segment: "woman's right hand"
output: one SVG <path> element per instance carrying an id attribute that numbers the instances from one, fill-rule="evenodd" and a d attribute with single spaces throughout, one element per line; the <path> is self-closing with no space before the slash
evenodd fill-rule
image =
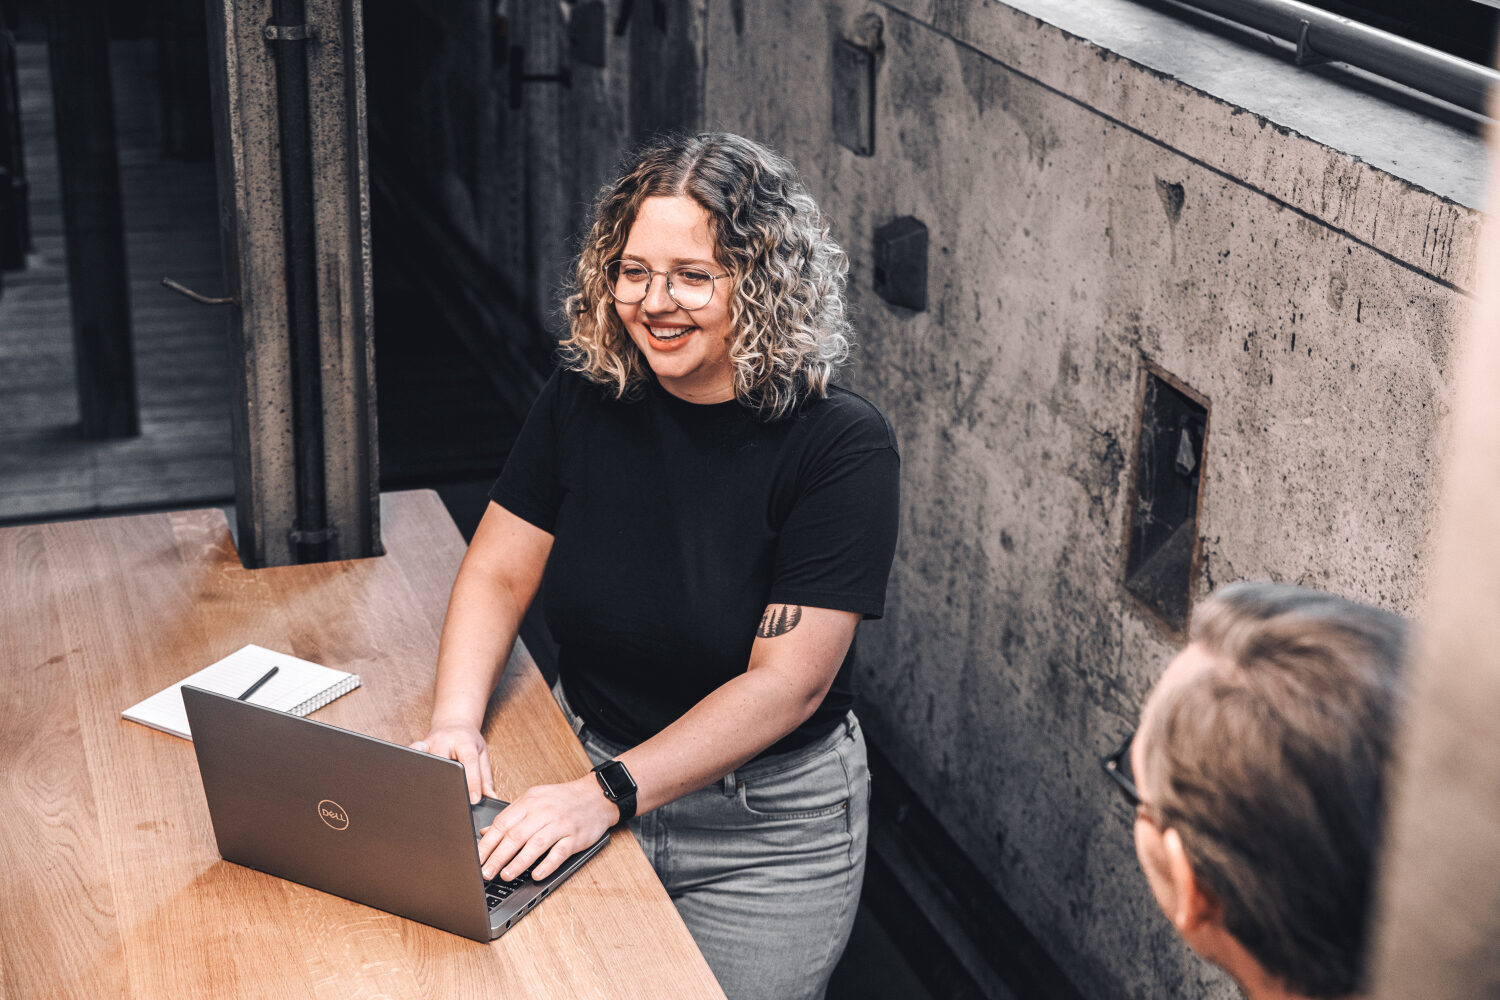
<path id="1" fill-rule="evenodd" d="M 477 727 L 459 724 L 435 724 L 426 737 L 411 744 L 413 749 L 456 760 L 463 765 L 471 804 L 478 803 L 481 796 L 499 798 L 494 786 L 485 740 Z"/>

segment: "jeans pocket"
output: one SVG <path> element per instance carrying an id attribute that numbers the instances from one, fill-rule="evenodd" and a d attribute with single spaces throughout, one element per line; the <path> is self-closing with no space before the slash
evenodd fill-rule
<path id="1" fill-rule="evenodd" d="M 737 792 L 740 803 L 747 812 L 757 818 L 772 820 L 807 820 L 847 814 L 851 797 L 847 771 L 837 748 L 831 749 L 790 770 L 738 782 Z"/>

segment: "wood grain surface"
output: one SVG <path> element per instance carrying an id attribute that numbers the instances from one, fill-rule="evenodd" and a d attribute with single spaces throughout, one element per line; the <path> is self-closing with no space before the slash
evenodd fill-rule
<path id="1" fill-rule="evenodd" d="M 302 997 L 709 998 L 724 996 L 633 838 L 618 830 L 608 847 L 500 940 L 484 945 L 220 860 L 190 743 L 121 719 L 120 710 L 249 642 L 361 674 L 363 686 L 315 713 L 319 720 L 403 744 L 425 733 L 439 630 L 464 543 L 435 494 L 415 491 L 383 497 L 386 557 L 248 572 L 240 567 L 222 512 L 207 510 L 0 528 L 0 816 L 0 1000 L 40 997 Z M 589 763 L 519 642 L 485 724 L 498 788 L 508 798 L 533 783 L 577 777 Z"/>

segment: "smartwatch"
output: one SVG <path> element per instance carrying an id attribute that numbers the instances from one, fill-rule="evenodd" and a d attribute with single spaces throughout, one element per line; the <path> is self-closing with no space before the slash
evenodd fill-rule
<path id="1" fill-rule="evenodd" d="M 621 761 L 612 759 L 604 762 L 593 768 L 593 772 L 606 798 L 618 806 L 621 822 L 627 822 L 635 815 L 636 805 L 637 785 L 626 767 Z"/>

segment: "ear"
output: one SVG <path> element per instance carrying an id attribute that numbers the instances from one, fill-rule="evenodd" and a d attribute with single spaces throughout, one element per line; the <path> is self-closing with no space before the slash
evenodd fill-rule
<path id="1" fill-rule="evenodd" d="M 1177 830 L 1169 827 L 1163 832 L 1162 843 L 1168 874 L 1175 890 L 1172 912 L 1166 914 L 1181 935 L 1190 940 L 1192 935 L 1208 926 L 1222 924 L 1222 903 L 1200 884 Z"/>

